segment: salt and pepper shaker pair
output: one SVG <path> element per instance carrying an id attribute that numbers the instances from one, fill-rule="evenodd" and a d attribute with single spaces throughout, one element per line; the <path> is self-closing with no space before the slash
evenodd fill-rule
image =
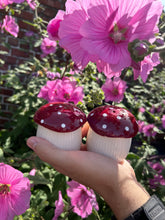
<path id="1" fill-rule="evenodd" d="M 34 120 L 38 125 L 37 132 L 37 136 L 44 138 L 51 142 L 54 145 L 59 148 L 66 150 L 80 150 L 82 139 L 81 129 L 87 120 L 89 125 L 89 127 L 86 144 L 87 144 L 87 150 L 101 154 L 105 156 L 111 157 L 119 162 L 123 161 L 126 157 L 130 149 L 132 138 L 137 134 L 138 130 L 138 125 L 136 120 L 132 113 L 125 109 L 120 107 L 110 105 L 106 105 L 98 107 L 92 110 L 87 117 L 78 107 L 72 104 L 59 102 L 60 103 L 49 103 L 43 106 L 38 109 L 34 116 Z"/>

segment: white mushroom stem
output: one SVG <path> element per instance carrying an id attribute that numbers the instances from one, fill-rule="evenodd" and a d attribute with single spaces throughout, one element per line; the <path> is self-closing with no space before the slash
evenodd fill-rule
<path id="1" fill-rule="evenodd" d="M 40 125 L 38 125 L 37 132 L 36 136 L 41 137 L 47 140 L 57 147 L 64 150 L 80 150 L 82 138 L 81 132 L 81 128 L 79 128 L 76 130 L 71 132 L 67 132 L 63 133 L 64 132 L 59 132 L 53 131 L 44 127 Z"/>
<path id="2" fill-rule="evenodd" d="M 90 151 L 98 153 L 112 158 L 118 161 L 119 162 L 123 161 L 126 157 L 130 149 L 132 138 L 126 138 L 110 137 L 102 136 L 93 131 L 90 127 L 88 132 L 87 139 L 87 150 Z"/>

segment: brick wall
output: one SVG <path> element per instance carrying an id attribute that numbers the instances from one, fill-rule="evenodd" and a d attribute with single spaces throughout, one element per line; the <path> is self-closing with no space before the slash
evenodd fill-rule
<path id="1" fill-rule="evenodd" d="M 32 56 L 39 56 L 40 52 L 39 48 L 34 48 L 30 47 L 24 39 L 25 35 L 28 31 L 33 31 L 37 36 L 37 32 L 34 27 L 30 25 L 25 23 L 24 20 L 31 22 L 33 22 L 34 15 L 34 11 L 29 7 L 28 7 L 20 14 L 17 13 L 13 16 L 15 17 L 20 29 L 19 32 L 18 37 L 16 38 L 8 34 L 1 34 L 0 32 L 0 50 L 2 50 L 8 52 L 8 54 L 6 55 L 0 55 L 0 59 L 4 59 L 5 63 L 3 66 L 0 66 L 0 76 L 6 73 L 8 69 L 9 70 L 12 69 L 27 60 Z M 40 4 L 39 11 L 38 9 L 39 16 L 43 18 L 44 20 L 48 21 L 54 17 L 59 9 L 64 9 L 65 5 L 65 0 L 39 0 Z M 10 111 L 14 106 L 10 103 L 8 102 L 7 98 L 11 96 L 13 93 L 12 89 L 5 88 L 2 82 L 1 81 L 0 88 L 0 103 L 1 101 L 0 110 L 0 129 L 2 129 L 4 124 L 4 123 L 8 121 L 11 115 Z M 5 15 L 5 10 L 0 10 L 0 22 L 1 22 Z"/>

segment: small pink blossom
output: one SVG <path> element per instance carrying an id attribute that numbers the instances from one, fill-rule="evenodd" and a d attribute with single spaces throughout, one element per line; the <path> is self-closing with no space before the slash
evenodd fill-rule
<path id="1" fill-rule="evenodd" d="M 17 170 L 10 166 L 3 163 L 0 163 L 0 219 L 7 220 L 13 220 L 14 216 L 23 214 L 29 207 L 30 205 L 30 199 L 31 195 L 30 188 L 30 183 L 29 179 L 23 176 L 23 173 Z"/>
<path id="2" fill-rule="evenodd" d="M 151 137 L 153 137 L 158 133 L 154 131 L 155 125 L 153 124 L 147 124 L 149 125 L 146 125 L 143 127 L 143 131 L 144 135 L 148 136 L 149 137 L 153 136 Z"/>
<path id="3" fill-rule="evenodd" d="M 152 166 L 150 167 L 156 171 L 156 175 L 155 173 L 154 178 L 150 179 L 149 182 L 150 185 L 152 189 L 154 189 L 160 186 L 160 185 L 164 185 L 165 187 L 165 180 L 163 176 L 164 175 L 161 175 L 162 172 L 164 168 L 159 162 L 153 163 L 149 162 L 149 165 Z"/>
<path id="4" fill-rule="evenodd" d="M 163 115 L 161 119 L 163 128 L 165 128 L 165 115 Z"/>
<path id="5" fill-rule="evenodd" d="M 54 216 L 52 220 L 57 220 L 58 218 L 64 210 L 64 205 L 61 191 L 59 191 L 59 198 L 56 202 L 55 200 L 55 209 Z"/>
<path id="6" fill-rule="evenodd" d="M 139 108 L 139 112 L 144 113 L 145 112 L 145 108 L 144 107 L 140 107 L 142 108 Z"/>
<path id="7" fill-rule="evenodd" d="M 153 53 L 153 54 L 146 56 L 143 61 L 136 63 L 133 61 L 132 60 L 132 65 L 134 73 L 134 80 L 136 80 L 140 75 L 141 77 L 143 81 L 143 82 L 147 82 L 146 81 L 148 77 L 148 76 L 153 69 L 153 67 L 158 65 L 160 62 L 159 58 L 159 54 L 157 53 Z"/>
<path id="8" fill-rule="evenodd" d="M 25 1 L 26 0 L 12 0 L 13 3 L 15 3 L 19 4 Z"/>
<path id="9" fill-rule="evenodd" d="M 57 14 L 53 19 L 49 21 L 47 28 L 47 30 L 49 37 L 51 40 L 55 40 L 55 41 L 59 40 L 58 32 L 60 25 L 61 21 L 63 20 L 64 14 L 65 12 L 61 10 L 59 10 Z"/>
<path id="10" fill-rule="evenodd" d="M 37 5 L 35 1 L 36 0 L 26 0 L 28 4 L 32 10 L 36 10 L 35 9 Z"/>
<path id="11" fill-rule="evenodd" d="M 16 24 L 15 19 L 11 16 L 6 15 L 4 19 L 3 18 L 3 23 L 1 28 L 2 30 L 2 34 L 4 29 L 8 32 L 15 37 L 19 36 L 18 35 L 19 30 L 19 26 Z"/>
<path id="12" fill-rule="evenodd" d="M 57 42 L 56 44 L 56 42 L 51 40 L 48 38 L 44 38 L 42 41 L 41 45 L 41 49 L 44 55 L 49 55 L 47 54 L 55 53 L 56 49 Z"/>
<path id="13" fill-rule="evenodd" d="M 72 102 L 75 104 L 76 104 L 80 101 L 82 101 L 84 96 L 83 89 L 82 87 L 78 86 L 76 81 L 71 81 L 71 80 L 67 78 L 63 78 L 61 81 L 61 79 L 57 79 L 53 81 L 47 81 L 47 84 L 41 88 L 41 89 L 38 95 L 39 98 L 43 98 L 49 102 Z"/>
<path id="14" fill-rule="evenodd" d="M 145 125 L 145 122 L 143 121 L 138 121 L 139 131 L 141 133 L 143 133 L 143 129 Z"/>
<path id="15" fill-rule="evenodd" d="M 60 73 L 56 72 L 55 74 L 55 72 L 47 71 L 46 74 L 47 78 L 51 79 L 60 78 Z"/>
<path id="16" fill-rule="evenodd" d="M 105 83 L 102 87 L 102 89 L 104 92 L 105 96 L 105 100 L 106 102 L 111 101 L 118 102 L 122 101 L 124 97 L 124 93 L 127 87 L 126 84 L 126 82 L 122 80 L 118 77 L 117 77 L 113 80 L 107 78 L 106 82 Z"/>
<path id="17" fill-rule="evenodd" d="M 98 204 L 96 200 L 96 197 L 93 190 L 91 189 L 87 189 L 84 185 L 80 184 L 79 183 L 72 180 L 72 181 L 66 183 L 70 186 L 69 187 L 67 190 L 67 194 L 70 198 L 71 200 L 71 204 L 73 207 L 73 212 L 74 212 L 83 218 L 87 218 L 91 213 L 92 215 L 92 210 L 94 207 L 97 211 L 99 209 Z"/>

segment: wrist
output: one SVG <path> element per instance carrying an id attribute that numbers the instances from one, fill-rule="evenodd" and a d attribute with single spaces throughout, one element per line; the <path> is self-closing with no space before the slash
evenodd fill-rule
<path id="1" fill-rule="evenodd" d="M 137 181 L 133 180 L 125 180 L 122 185 L 117 188 L 116 189 L 116 190 L 111 193 L 111 196 L 109 193 L 109 198 L 106 194 L 105 198 L 104 196 L 105 200 L 111 208 L 118 220 L 122 220 L 126 218 L 132 213 L 143 205 L 149 200 L 150 196 L 145 190 Z"/>

